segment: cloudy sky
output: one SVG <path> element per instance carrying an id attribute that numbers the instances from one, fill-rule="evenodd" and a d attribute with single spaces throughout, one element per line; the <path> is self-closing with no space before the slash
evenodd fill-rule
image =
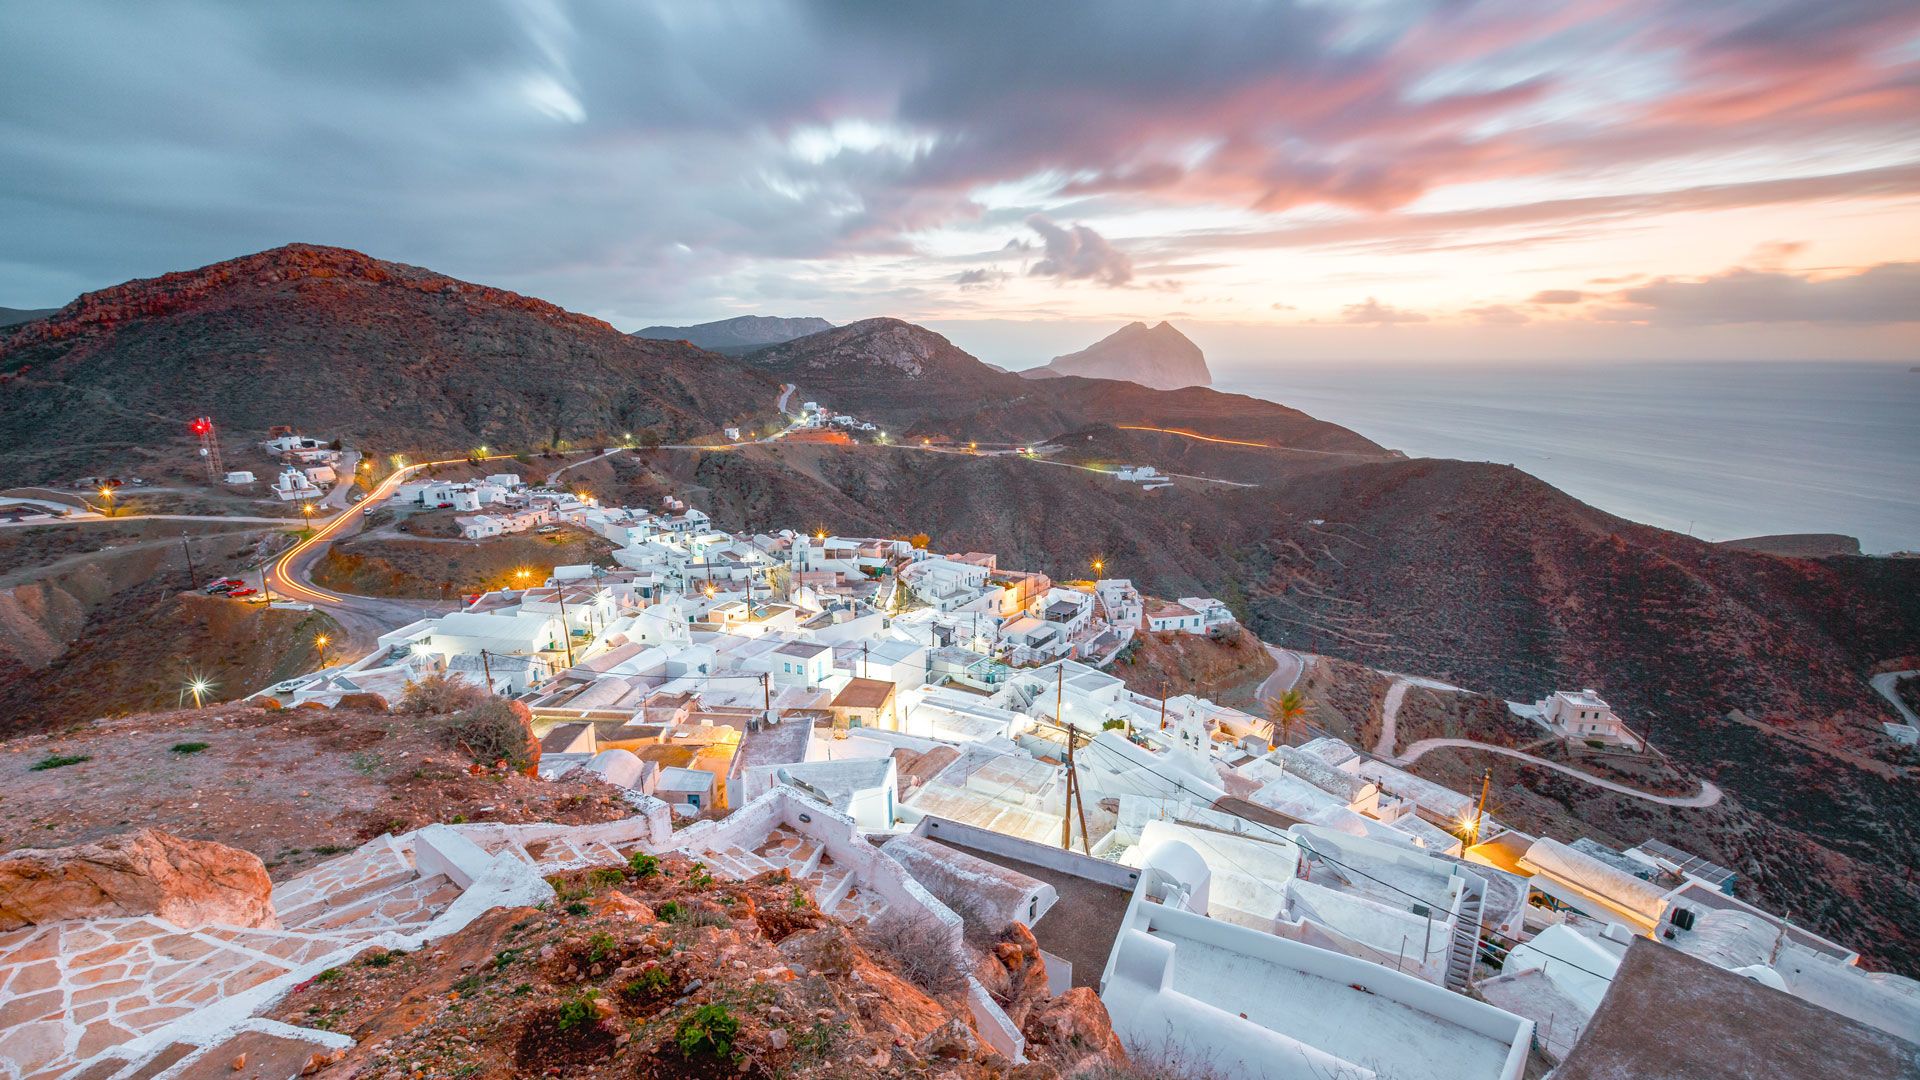
<path id="1" fill-rule="evenodd" d="M 0 2 L 0 306 L 57 306 L 81 291 L 296 241 L 336 244 L 545 297 L 629 328 L 742 314 L 895 315 L 933 324 L 988 358 L 1021 365 L 1079 346 L 1125 320 L 1170 318 L 1228 357 L 1920 357 L 1920 5 L 1910 0 L 1600 0 L 942 4 L 511 2 L 343 4 Z"/>

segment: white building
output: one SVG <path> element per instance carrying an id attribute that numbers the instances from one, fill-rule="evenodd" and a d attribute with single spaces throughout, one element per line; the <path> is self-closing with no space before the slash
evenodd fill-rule
<path id="1" fill-rule="evenodd" d="M 467 539 L 482 539 L 502 535 L 504 524 L 501 518 L 485 514 L 468 516 L 459 516 L 454 519 L 456 526 L 460 528 L 462 536 Z"/>
<path id="2" fill-rule="evenodd" d="M 225 482 L 230 485 L 242 485 L 256 482 L 254 472 L 243 470 L 230 471 L 225 474 Z"/>
<path id="3" fill-rule="evenodd" d="M 1624 722 L 1594 690 L 1589 688 L 1578 692 L 1558 691 L 1536 704 L 1542 724 L 1565 740 L 1576 742 L 1595 742 L 1611 746 L 1622 746 L 1637 750 L 1643 747 L 1642 741 L 1627 728 Z"/>
<path id="4" fill-rule="evenodd" d="M 1180 597 L 1178 603 L 1201 616 L 1201 629 L 1208 631 L 1220 626 L 1231 624 L 1236 621 L 1231 611 L 1222 601 L 1207 597 Z"/>
<path id="5" fill-rule="evenodd" d="M 322 492 L 311 484 L 303 473 L 298 468 L 288 467 L 283 469 L 273 486 L 275 497 L 284 502 L 313 500 L 321 496 Z"/>
<path id="6" fill-rule="evenodd" d="M 1204 616 L 1183 604 L 1154 599 L 1146 601 L 1144 623 L 1147 630 L 1154 632 L 1174 632 L 1203 633 L 1205 628 Z"/>

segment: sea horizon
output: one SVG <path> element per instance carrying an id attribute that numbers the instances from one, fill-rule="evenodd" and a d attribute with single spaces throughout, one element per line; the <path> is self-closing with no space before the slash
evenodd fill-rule
<path id="1" fill-rule="evenodd" d="M 1345 427 L 1410 456 L 1489 461 L 1513 465 L 1608 513 L 1712 541 L 1781 534 L 1833 533 L 1856 537 L 1869 555 L 1920 549 L 1920 375 L 1908 361 L 1713 361 L 1322 364 L 1296 361 L 1254 369 L 1238 364 L 1215 371 L 1215 389 L 1268 399 Z"/>

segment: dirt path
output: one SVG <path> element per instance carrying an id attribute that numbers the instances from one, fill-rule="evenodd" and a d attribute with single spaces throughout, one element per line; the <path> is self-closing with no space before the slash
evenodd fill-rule
<path id="1" fill-rule="evenodd" d="M 555 470 L 548 475 L 546 482 L 550 484 L 561 475 L 575 468 L 613 455 L 621 452 L 626 448 L 616 447 L 604 451 L 591 457 L 570 463 Z"/>
<path id="2" fill-rule="evenodd" d="M 1722 790 L 1708 780 L 1700 780 L 1701 790 L 1692 796 L 1662 796 L 1640 791 L 1559 763 L 1506 747 L 1466 739 L 1448 738 L 1436 738 L 1417 741 L 1408 747 L 1404 755 L 1388 759 L 1399 766 L 1410 765 L 1430 751 L 1447 747 L 1481 750 L 1518 759 L 1565 774 L 1606 790 L 1666 806 L 1686 808 L 1704 808 L 1717 804 L 1723 797 Z"/>
<path id="3" fill-rule="evenodd" d="M 1407 676 L 1393 676 L 1394 681 L 1390 686 L 1383 703 L 1381 733 L 1373 752 L 1377 756 L 1390 760 L 1394 759 L 1394 750 L 1397 734 L 1397 715 L 1408 689 L 1416 686 L 1432 690 L 1459 693 L 1466 692 L 1458 687 L 1431 679 Z"/>

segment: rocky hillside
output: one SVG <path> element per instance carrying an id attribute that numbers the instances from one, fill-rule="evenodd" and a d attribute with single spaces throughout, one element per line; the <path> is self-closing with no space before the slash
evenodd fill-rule
<path id="1" fill-rule="evenodd" d="M 1171 391 L 1154 390 L 1133 382 L 1075 376 L 1029 380 L 984 363 L 933 331 L 895 319 L 872 319 L 753 352 L 745 363 L 800 387 L 802 396 L 885 423 L 902 436 L 1005 443 L 1038 443 L 1094 425 L 1158 426 L 1255 444 L 1237 447 L 1172 434 L 1162 437 L 1185 454 L 1219 451 L 1257 452 L 1267 472 L 1326 465 L 1325 455 L 1375 460 L 1392 454 L 1352 431 L 1271 402 L 1194 387 Z"/>
<path id="2" fill-rule="evenodd" d="M 829 330 L 833 325 L 820 317 L 778 317 L 750 315 L 686 326 L 650 326 L 634 332 L 632 336 L 647 339 L 681 341 L 705 349 L 730 355 L 738 355 L 757 348 Z"/>
<path id="3" fill-rule="evenodd" d="M 1021 372 L 1027 378 L 1047 378 L 1062 375 L 1075 375 L 1132 382 L 1154 389 L 1177 389 L 1190 386 L 1210 386 L 1211 376 L 1201 349 L 1165 320 L 1151 327 L 1137 320 L 1079 352 L 1056 356 L 1044 367 Z"/>
<path id="4" fill-rule="evenodd" d="M 194 270 L 128 283 L 82 296 L 50 317 L 0 332 L 0 471 L 16 482 L 62 478 L 110 465 L 137 446 L 183 439 L 191 417 L 211 414 L 229 440 L 251 440 L 280 423 L 390 451 L 444 453 L 481 445 L 516 447 L 603 442 L 646 428 L 670 437 L 698 435 L 772 411 L 779 388 L 763 376 L 688 345 L 629 337 L 602 322 L 532 298 L 335 248 L 293 245 Z"/>
<path id="5" fill-rule="evenodd" d="M 372 952 L 293 991 L 270 1014 L 289 1023 L 348 1033 L 357 1044 L 321 1076 L 502 1078 L 530 1076 L 684 1078 L 827 1078 L 944 1077 L 954 1080 L 1029 1080 L 1132 1075 L 1100 1001 L 1088 987 L 1047 996 L 1044 962 L 1030 933 L 1016 924 L 979 964 L 979 977 L 1026 1036 L 1028 1063 L 1016 1066 L 987 1047 L 972 1025 L 958 972 L 931 964 L 914 952 L 911 929 L 844 924 L 826 915 L 781 870 L 746 881 L 718 880 L 697 863 L 674 856 L 570 872 L 548 879 L 566 902 L 547 909 L 502 908 L 417 954 Z"/>

